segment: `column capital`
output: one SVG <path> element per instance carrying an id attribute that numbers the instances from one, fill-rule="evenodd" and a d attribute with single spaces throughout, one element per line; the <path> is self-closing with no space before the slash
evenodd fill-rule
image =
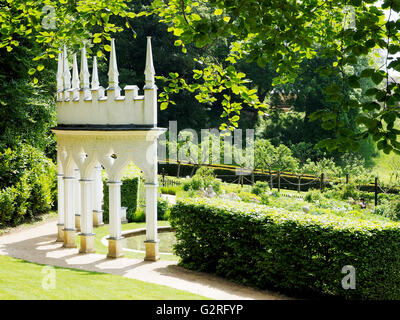
<path id="1" fill-rule="evenodd" d="M 93 179 L 79 179 L 78 181 L 82 183 L 90 183 L 94 181 Z"/>
<path id="2" fill-rule="evenodd" d="M 153 183 L 149 182 L 150 183 L 144 183 L 145 187 L 158 187 L 159 186 L 158 182 Z"/>
<path id="3" fill-rule="evenodd" d="M 106 183 L 108 184 L 106 185 L 111 186 L 122 185 L 122 182 L 120 181 L 110 181 Z"/>

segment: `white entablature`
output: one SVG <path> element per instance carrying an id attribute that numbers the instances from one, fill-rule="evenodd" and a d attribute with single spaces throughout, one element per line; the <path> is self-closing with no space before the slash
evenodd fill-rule
<path id="1" fill-rule="evenodd" d="M 90 76 L 85 46 L 81 53 L 81 65 L 79 74 L 76 53 L 73 57 L 72 80 L 69 66 L 66 47 L 59 55 L 57 78 L 57 127 L 53 128 L 57 138 L 59 209 L 59 241 L 63 241 L 65 247 L 76 247 L 75 237 L 78 226 L 81 231 L 81 245 L 80 252 L 94 252 L 93 215 L 101 212 L 102 187 L 101 174 L 101 166 L 105 168 L 109 178 L 109 214 L 110 232 L 108 257 L 118 257 L 122 255 L 121 240 L 121 215 L 120 191 L 122 170 L 132 161 L 144 172 L 146 193 L 146 260 L 156 260 L 158 256 L 157 221 L 157 138 L 166 130 L 157 127 L 157 91 L 150 39 L 148 36 L 145 75 L 144 95 L 140 96 L 138 86 L 128 86 L 124 87 L 125 95 L 121 96 L 114 39 L 112 39 L 108 73 L 109 81 L 107 89 L 100 87 L 98 73 L 96 56 L 93 60 L 92 80 L 90 88 Z"/>

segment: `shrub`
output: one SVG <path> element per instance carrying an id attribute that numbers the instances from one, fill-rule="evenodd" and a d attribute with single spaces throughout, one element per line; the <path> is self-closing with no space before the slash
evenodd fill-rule
<path id="1" fill-rule="evenodd" d="M 334 216 L 327 214 L 315 215 L 291 212 L 261 205 L 240 203 L 235 201 L 220 201 L 213 199 L 187 199 L 177 203 L 171 210 L 170 216 L 171 226 L 177 229 L 176 236 L 178 241 L 174 248 L 175 252 L 181 259 L 180 265 L 192 269 L 215 273 L 224 277 L 263 289 L 276 289 L 299 294 L 320 294 L 335 295 L 353 299 L 400 299 L 400 274 L 397 269 L 400 262 L 400 224 L 365 220 Z M 344 276 L 341 269 L 349 264 L 356 269 L 356 290 L 344 290 L 341 283 Z"/>
<path id="2" fill-rule="evenodd" d="M 313 203 L 320 200 L 324 199 L 324 195 L 318 190 L 314 189 L 310 189 L 306 194 L 304 198 L 304 200 L 308 202 Z"/>
<path id="3" fill-rule="evenodd" d="M 145 213 L 144 208 L 138 208 L 136 211 L 131 213 L 130 216 L 131 220 L 129 220 L 127 221 L 134 222 L 145 222 Z"/>
<path id="4" fill-rule="evenodd" d="M 391 201 L 383 200 L 379 205 L 374 208 L 374 213 L 388 218 L 394 221 L 399 221 L 400 219 L 400 202 L 399 200 Z"/>
<path id="5" fill-rule="evenodd" d="M 281 197 L 280 196 L 280 193 L 278 191 L 274 190 L 271 192 L 271 196 L 277 198 Z"/>
<path id="6" fill-rule="evenodd" d="M 343 184 L 340 190 L 340 198 L 344 200 L 346 200 L 350 198 L 357 199 L 358 199 L 360 195 L 355 184 L 353 183 Z"/>
<path id="7" fill-rule="evenodd" d="M 267 182 L 257 181 L 253 186 L 251 190 L 252 193 L 257 195 L 261 195 L 261 194 L 265 193 L 266 190 L 269 189 L 269 184 Z"/>
<path id="8" fill-rule="evenodd" d="M 133 222 L 138 206 L 140 178 L 138 177 L 122 177 L 121 194 L 121 206 L 127 207 L 127 219 L 129 222 Z M 104 222 L 107 223 L 109 222 L 109 192 L 107 183 L 108 181 L 106 178 L 103 182 L 104 195 L 103 218 Z"/>
<path id="9" fill-rule="evenodd" d="M 196 171 L 196 173 L 192 178 L 187 181 L 183 183 L 183 190 L 185 191 L 194 190 L 196 191 L 201 189 L 202 188 L 206 189 L 209 185 L 211 185 L 215 192 L 219 193 L 221 189 L 221 181 L 215 178 L 213 174 L 213 168 L 201 167 Z"/>
<path id="10" fill-rule="evenodd" d="M 168 201 L 161 198 L 158 198 L 157 201 L 157 219 L 160 220 L 167 220 L 167 213 L 169 210 L 169 206 Z"/>
<path id="11" fill-rule="evenodd" d="M 28 219 L 31 219 L 50 210 L 56 197 L 56 168 L 52 161 L 44 155 L 44 153 L 27 144 L 23 144 L 12 150 L 7 149 L 0 153 L 0 225 L 11 224 L 16 224 Z"/>
<path id="12" fill-rule="evenodd" d="M 160 187 L 160 192 L 164 194 L 175 195 L 176 195 L 177 191 L 181 190 L 180 189 L 180 187 L 176 186 L 166 186 L 164 187 Z"/>
<path id="13" fill-rule="evenodd" d="M 262 193 L 264 194 L 261 194 L 261 204 L 268 205 L 270 202 L 269 197 L 266 193 Z"/>
<path id="14" fill-rule="evenodd" d="M 347 200 L 350 198 L 355 199 L 359 199 L 363 196 L 357 188 L 357 186 L 355 183 L 351 182 L 352 183 L 338 185 L 324 192 L 324 196 L 328 198 L 335 199 Z M 369 199 L 369 196 L 364 198 Z"/>

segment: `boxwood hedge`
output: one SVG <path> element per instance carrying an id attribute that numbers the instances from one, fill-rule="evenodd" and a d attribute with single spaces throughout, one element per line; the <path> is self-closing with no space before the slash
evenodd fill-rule
<path id="1" fill-rule="evenodd" d="M 181 258 L 180 264 L 187 268 L 214 273 L 232 280 L 259 287 L 279 290 L 289 293 L 307 295 L 311 294 L 340 296 L 349 299 L 400 299 L 400 224 L 341 217 L 326 214 L 316 215 L 288 211 L 255 204 L 224 200 L 200 199 L 186 199 L 178 202 L 171 210 L 170 219 L 172 227 L 176 228 L 177 243 L 174 252 Z M 346 289 L 342 288 L 342 280 L 348 273 L 342 273 L 342 268 L 348 265 L 355 267 L 356 289 Z"/>

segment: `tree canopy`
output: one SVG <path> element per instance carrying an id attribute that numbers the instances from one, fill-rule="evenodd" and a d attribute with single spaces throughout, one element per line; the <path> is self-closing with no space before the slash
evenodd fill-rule
<path id="1" fill-rule="evenodd" d="M 333 105 L 328 109 L 320 109 L 313 112 L 310 119 L 320 119 L 325 129 L 334 131 L 336 135 L 320 141 L 318 145 L 329 150 L 358 150 L 362 141 L 372 135 L 378 147 L 387 153 L 394 151 L 400 154 L 400 143 L 396 140 L 400 131 L 394 126 L 399 114 L 400 89 L 397 81 L 388 73 L 389 69 L 400 70 L 400 57 L 396 54 L 400 51 L 399 38 L 400 22 L 391 18 L 400 10 L 400 0 L 385 0 L 379 3 L 373 0 L 326 1 L 322 0 L 227 0 L 156 0 L 138 8 L 123 0 L 72 1 L 64 0 L 44 0 L 40 1 L 4 0 L 0 3 L 0 50 L 11 51 L 29 41 L 35 41 L 41 45 L 41 51 L 36 58 L 38 65 L 30 70 L 34 84 L 38 82 L 35 75 L 43 69 L 43 60 L 56 57 L 60 46 L 65 43 L 74 46 L 82 45 L 82 39 L 90 40 L 89 50 L 104 58 L 104 51 L 111 50 L 108 42 L 113 34 L 126 28 L 135 31 L 131 24 L 132 20 L 151 15 L 167 25 L 169 31 L 175 37 L 174 44 L 185 53 L 192 43 L 206 52 L 221 40 L 226 42 L 229 48 L 224 57 L 217 60 L 205 55 L 196 58 L 199 67 L 195 68 L 189 78 L 174 72 L 161 78 L 168 84 L 160 95 L 161 109 L 166 108 L 173 100 L 173 95 L 184 90 L 192 91 L 198 101 L 204 103 L 217 103 L 221 106 L 223 121 L 220 129 L 232 129 L 237 127 L 243 108 L 253 108 L 265 114 L 269 106 L 259 94 L 258 89 L 238 67 L 243 61 L 256 63 L 263 68 L 268 64 L 276 72 L 271 84 L 276 85 L 294 82 L 304 60 L 319 56 L 330 62 L 318 69 L 322 76 L 336 76 L 337 80 L 328 84 L 323 90 Z M 355 68 L 361 58 L 378 50 L 383 50 L 385 57 L 382 65 L 363 67 L 360 71 Z M 347 88 L 354 90 L 360 89 L 363 78 L 370 79 L 376 86 L 364 92 L 370 99 L 363 101 L 348 93 Z M 356 121 L 359 126 L 356 131 L 340 115 L 359 110 Z"/>

